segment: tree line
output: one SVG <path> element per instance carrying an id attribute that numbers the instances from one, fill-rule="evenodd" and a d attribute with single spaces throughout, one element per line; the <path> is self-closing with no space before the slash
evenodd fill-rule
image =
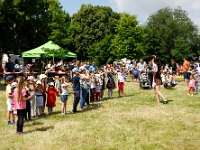
<path id="1" fill-rule="evenodd" d="M 11 53 L 20 54 L 25 51 L 35 48 L 51 40 L 62 47 L 76 53 L 78 55 L 78 59 L 85 61 L 96 61 L 97 64 L 101 64 L 110 63 L 114 60 L 125 58 L 132 59 L 138 59 L 141 57 L 148 59 L 153 54 L 159 55 L 163 62 L 167 62 L 174 58 L 177 62 L 181 62 L 183 57 L 194 59 L 200 55 L 200 36 L 198 28 L 188 16 L 187 12 L 180 7 L 174 9 L 167 7 L 159 10 L 148 17 L 145 24 L 141 25 L 136 16 L 125 13 L 120 13 L 114 12 L 109 6 L 102 6 L 82 5 L 78 12 L 70 16 L 62 7 L 58 0 L 0 0 L 0 53 Z"/>

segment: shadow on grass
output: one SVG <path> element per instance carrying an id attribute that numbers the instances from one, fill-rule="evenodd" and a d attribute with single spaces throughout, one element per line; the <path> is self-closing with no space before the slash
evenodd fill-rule
<path id="1" fill-rule="evenodd" d="M 168 100 L 168 103 L 170 103 L 174 101 L 175 100 Z M 162 101 L 164 100 L 160 101 L 162 103 L 165 101 Z"/>
<path id="2" fill-rule="evenodd" d="M 38 128 L 37 128 L 33 130 L 28 131 L 27 133 L 30 133 L 38 131 L 43 132 L 44 132 L 50 129 L 54 129 L 54 126 L 46 126 Z"/>
<path id="3" fill-rule="evenodd" d="M 101 108 L 102 107 L 104 107 L 98 102 L 96 103 L 90 103 L 92 104 L 88 105 L 86 109 L 84 109 L 84 111 L 78 111 L 82 113 L 83 112 L 83 113 L 89 111 Z"/>

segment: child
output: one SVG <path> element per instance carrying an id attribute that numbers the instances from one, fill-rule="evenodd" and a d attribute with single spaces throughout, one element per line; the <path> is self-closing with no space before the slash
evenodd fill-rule
<path id="1" fill-rule="evenodd" d="M 17 111 L 14 106 L 14 102 L 13 100 L 12 106 L 14 118 L 14 121 L 12 121 L 16 123 L 17 121 Z M 11 85 L 12 94 L 13 96 L 14 90 L 17 86 L 17 82 L 13 82 Z"/>
<path id="2" fill-rule="evenodd" d="M 61 92 L 60 97 L 62 104 L 62 108 L 61 106 L 62 110 L 62 115 L 65 115 L 66 113 L 66 105 L 68 98 L 68 86 L 69 86 L 65 77 L 63 76 L 61 79 Z"/>
<path id="3" fill-rule="evenodd" d="M 32 76 L 30 76 L 27 78 L 28 84 L 27 83 L 28 92 L 33 94 L 34 95 L 35 90 L 35 83 L 36 79 Z M 31 118 L 34 118 L 35 115 L 34 114 L 35 98 L 35 96 L 34 96 L 30 99 L 30 104 Z"/>
<path id="4" fill-rule="evenodd" d="M 35 95 L 36 101 L 36 116 L 38 116 L 42 115 L 42 110 L 43 104 L 44 102 L 42 101 L 44 101 L 43 98 L 43 86 L 40 80 L 39 79 L 36 83 Z"/>
<path id="5" fill-rule="evenodd" d="M 46 96 L 46 92 L 47 84 L 47 76 L 45 74 L 41 74 L 40 76 L 40 80 L 43 87 L 43 105 L 41 109 L 41 115 L 45 116 L 46 115 L 45 112 Z"/>
<path id="6" fill-rule="evenodd" d="M 122 67 L 121 69 L 120 67 L 120 71 L 117 73 L 118 85 L 118 96 L 121 97 L 120 93 L 122 93 L 122 98 L 124 95 L 124 78 L 125 74 Z"/>
<path id="7" fill-rule="evenodd" d="M 100 83 L 100 79 L 101 81 L 100 77 L 97 77 L 96 82 L 95 80 L 96 84 L 95 93 L 96 97 L 96 101 L 94 102 L 98 102 L 100 99 L 101 88 Z"/>
<path id="8" fill-rule="evenodd" d="M 189 85 L 188 94 L 189 96 L 191 91 L 192 93 L 191 97 L 192 96 L 194 95 L 195 82 L 194 75 L 190 75 L 190 80 Z"/>
<path id="9" fill-rule="evenodd" d="M 137 69 L 133 68 L 133 74 L 135 82 L 137 82 L 139 75 L 139 71 Z"/>
<path id="10" fill-rule="evenodd" d="M 113 90 L 115 87 L 115 83 L 114 78 L 112 72 L 108 72 L 108 75 L 107 73 L 108 80 L 106 86 L 108 89 L 108 98 L 113 98 Z"/>
<path id="11" fill-rule="evenodd" d="M 22 134 L 26 134 L 23 130 L 24 118 L 26 110 L 26 101 L 30 99 L 33 95 L 27 96 L 26 97 L 26 92 L 24 88 L 23 89 L 24 83 L 24 78 L 20 76 L 20 77 L 17 78 L 17 88 L 14 89 L 13 97 L 14 105 L 14 109 L 18 110 L 17 111 L 18 120 L 17 121 L 17 134 L 21 135 Z"/>
<path id="12" fill-rule="evenodd" d="M 55 88 L 59 90 L 59 92 L 61 88 L 61 84 L 59 76 L 55 76 L 54 80 L 55 84 Z M 62 79 L 61 78 L 61 80 L 62 80 Z"/>
<path id="13" fill-rule="evenodd" d="M 71 71 L 75 74 L 74 75 L 72 79 L 72 83 L 74 94 L 74 99 L 72 113 L 76 113 L 77 111 L 77 106 L 80 100 L 80 83 L 79 70 L 76 68 L 75 68 Z"/>
<path id="14" fill-rule="evenodd" d="M 12 82 L 13 84 L 14 78 L 13 76 L 7 76 L 6 79 L 7 84 L 6 89 L 7 106 L 7 111 L 8 109 L 7 116 L 8 125 L 13 125 L 14 123 L 14 118 L 12 106 L 13 100 L 12 92 L 11 87 Z M 11 122 L 11 115 L 12 117 L 13 122 Z"/>
<path id="15" fill-rule="evenodd" d="M 30 99 L 26 100 L 26 108 L 25 119 L 26 121 L 30 121 L 31 119 L 31 109 L 30 104 L 31 106 L 30 101 Z M 27 87 L 28 85 L 27 81 L 24 81 L 24 86 L 23 87 L 26 91 L 26 97 L 29 97 L 30 95 L 28 87 Z"/>
<path id="16" fill-rule="evenodd" d="M 94 101 L 95 92 L 96 90 L 95 91 L 96 85 L 96 79 L 93 72 L 92 74 L 91 72 L 90 83 L 90 102 L 93 103 Z"/>
<path id="17" fill-rule="evenodd" d="M 58 95 L 58 91 L 54 86 L 54 82 L 50 82 L 49 84 L 48 82 L 47 97 L 47 102 L 46 106 L 48 107 L 48 113 L 50 116 L 53 112 L 53 107 L 57 106 L 56 105 L 56 96 Z"/>
<path id="18" fill-rule="evenodd" d="M 194 75 L 195 83 L 195 92 L 198 93 L 198 85 L 199 75 L 197 71 L 196 71 Z"/>

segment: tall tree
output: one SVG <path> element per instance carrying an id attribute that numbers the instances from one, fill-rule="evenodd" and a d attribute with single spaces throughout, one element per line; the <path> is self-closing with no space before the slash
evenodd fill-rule
<path id="1" fill-rule="evenodd" d="M 167 7 L 159 10 L 148 18 L 146 26 L 151 34 L 147 40 L 146 43 L 150 46 L 146 49 L 154 52 L 161 56 L 162 60 L 166 62 L 170 60 L 172 58 L 176 58 L 177 61 L 181 61 L 182 57 L 186 57 L 187 56 L 191 57 L 195 55 L 196 51 L 199 51 L 195 45 L 197 44 L 197 40 L 198 30 L 197 26 L 195 25 L 194 24 L 188 16 L 187 12 L 181 9 L 180 7 L 173 9 Z M 153 36 L 157 38 L 153 40 L 150 37 Z M 151 48 L 155 48 L 154 50 Z"/>
<path id="2" fill-rule="evenodd" d="M 116 31 L 117 33 L 113 41 L 113 45 L 114 49 L 112 50 L 112 54 L 113 54 L 119 59 L 126 58 L 130 59 L 138 57 L 141 57 L 145 55 L 145 53 L 142 41 L 143 41 L 144 37 L 144 35 L 143 30 L 144 32 L 143 26 L 139 25 L 139 23 L 136 18 L 136 16 L 134 16 L 127 14 L 122 14 L 117 27 L 116 26 Z"/>
<path id="3" fill-rule="evenodd" d="M 97 43 L 103 39 L 106 35 L 111 33 L 115 31 L 116 21 L 117 20 L 119 19 L 119 15 L 117 13 L 113 12 L 111 8 L 109 7 L 102 6 L 82 5 L 80 9 L 77 13 L 72 16 L 71 24 L 72 28 L 73 26 L 77 27 L 70 33 L 72 33 L 73 43 L 76 49 L 76 53 L 78 54 L 79 58 L 83 60 L 87 60 L 88 58 L 88 49 L 91 50 L 89 48 L 92 44 Z"/>

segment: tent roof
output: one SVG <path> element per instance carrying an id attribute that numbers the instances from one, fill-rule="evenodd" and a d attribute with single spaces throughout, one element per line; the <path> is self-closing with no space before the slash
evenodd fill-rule
<path id="1" fill-rule="evenodd" d="M 22 53 L 22 57 L 34 58 L 35 57 L 41 57 L 41 54 L 45 54 L 45 51 L 43 50 L 44 48 L 57 50 L 62 49 L 59 45 L 56 44 L 51 41 L 48 42 L 38 47 L 28 51 Z M 69 52 L 66 54 L 64 54 L 64 57 L 69 57 L 76 58 L 77 56 L 75 53 Z M 52 56 L 56 57 L 60 57 L 62 55 L 58 54 L 54 54 L 53 56 L 53 54 L 49 56 L 54 57 Z"/>

